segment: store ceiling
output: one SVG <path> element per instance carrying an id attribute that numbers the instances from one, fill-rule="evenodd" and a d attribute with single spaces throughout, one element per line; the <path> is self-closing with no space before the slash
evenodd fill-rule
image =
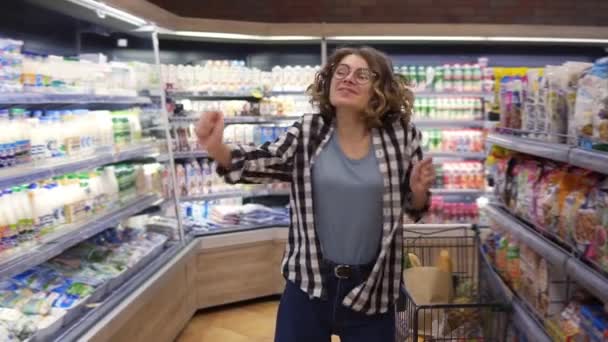
<path id="1" fill-rule="evenodd" d="M 566 0 L 392 0 L 247 0 L 236 1 L 215 0 L 147 0 L 181 17 L 213 19 L 236 20 L 276 23 L 316 22 L 337 23 L 464 23 L 487 24 L 567 25 L 608 26 L 608 0 L 582 0 L 578 1 Z"/>

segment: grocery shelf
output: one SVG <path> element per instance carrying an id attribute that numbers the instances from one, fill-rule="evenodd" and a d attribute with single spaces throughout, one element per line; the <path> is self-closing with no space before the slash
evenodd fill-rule
<path id="1" fill-rule="evenodd" d="M 441 128 L 452 128 L 456 127 L 469 128 L 481 128 L 485 127 L 485 121 L 481 120 L 460 120 L 438 119 L 414 119 L 413 122 L 418 128 L 436 127 Z"/>
<path id="2" fill-rule="evenodd" d="M 224 117 L 225 124 L 250 124 L 269 123 L 286 122 L 298 120 L 302 116 L 291 116 L 276 115 L 272 116 L 228 116 Z M 169 119 L 171 123 L 195 123 L 199 120 L 199 116 L 194 113 L 184 116 L 175 116 Z"/>
<path id="3" fill-rule="evenodd" d="M 284 228 L 285 229 L 290 227 L 287 225 L 281 225 L 270 223 L 269 224 L 259 225 L 241 225 L 230 227 L 218 229 L 213 229 L 204 231 L 195 229 L 192 230 L 191 234 L 196 237 L 202 237 L 219 235 L 233 233 L 241 232 L 258 230 L 267 229 Z"/>
<path id="4" fill-rule="evenodd" d="M 486 154 L 482 152 L 431 152 L 423 151 L 424 156 L 437 158 L 441 158 L 464 159 L 475 159 L 482 160 L 486 158 Z"/>
<path id="5" fill-rule="evenodd" d="M 202 158 L 206 158 L 209 156 L 207 151 L 187 151 L 185 152 L 177 152 L 173 153 L 174 159 L 183 159 Z"/>
<path id="6" fill-rule="evenodd" d="M 153 285 L 156 280 L 184 257 L 189 252 L 190 248 L 184 248 L 180 243 L 175 243 L 170 245 L 132 276 L 100 303 L 95 303 L 90 310 L 82 315 L 74 322 L 70 325 L 63 327 L 60 335 L 53 338 L 54 341 L 66 341 L 91 340 L 85 336 L 94 336 L 95 332 L 101 328 L 115 315 L 136 300 L 142 293 Z M 190 245 L 194 246 L 195 242 L 191 242 Z"/>
<path id="7" fill-rule="evenodd" d="M 485 191 L 480 189 L 431 189 L 431 193 L 437 195 L 480 195 L 485 193 Z"/>
<path id="8" fill-rule="evenodd" d="M 274 96 L 308 96 L 307 91 L 305 90 L 291 90 L 287 91 L 272 91 L 264 94 L 265 97 Z"/>
<path id="9" fill-rule="evenodd" d="M 588 150 L 563 144 L 552 143 L 526 138 L 494 133 L 490 133 L 487 138 L 487 142 L 491 143 L 516 151 L 570 164 L 575 166 L 602 173 L 608 173 L 608 152 L 593 150 Z"/>
<path id="10" fill-rule="evenodd" d="M 549 159 L 562 162 L 568 162 L 570 146 L 563 144 L 558 144 L 541 141 L 533 139 L 500 134 L 492 133 L 488 135 L 486 142 L 504 147 L 508 149 Z"/>
<path id="11" fill-rule="evenodd" d="M 44 262 L 60 254 L 71 247 L 95 235 L 108 228 L 115 226 L 122 220 L 134 215 L 156 203 L 159 199 L 159 195 L 149 195 L 139 196 L 117 207 L 106 212 L 92 217 L 80 222 L 63 227 L 54 232 L 50 233 L 42 238 L 42 244 L 36 247 L 24 249 L 0 259 L 0 278 L 9 277 L 18 274 Z"/>
<path id="12" fill-rule="evenodd" d="M 482 98 L 488 100 L 493 100 L 494 94 L 490 92 L 444 92 L 422 91 L 414 91 L 415 97 L 469 97 Z"/>
<path id="13" fill-rule="evenodd" d="M 567 274 L 579 285 L 587 290 L 602 301 L 608 302 L 608 278 L 600 274 L 595 270 L 580 260 L 574 257 L 557 245 L 541 235 L 509 212 L 495 204 L 491 204 L 484 208 L 489 218 L 508 231 L 515 236 L 518 240 L 523 241 L 533 250 L 544 258 L 550 263 L 558 267 L 565 267 Z"/>
<path id="14" fill-rule="evenodd" d="M 571 148 L 569 155 L 569 163 L 576 166 L 587 169 L 602 173 L 608 173 L 608 152 L 596 151 L 591 150 L 587 150 L 580 148 Z"/>
<path id="15" fill-rule="evenodd" d="M 213 92 L 203 91 L 199 92 L 195 91 L 194 92 L 178 91 L 179 92 L 172 91 L 167 92 L 167 97 L 177 99 L 205 100 L 213 101 L 230 100 L 256 101 L 260 101 L 262 98 L 254 96 L 250 93 L 235 93 Z"/>
<path id="16" fill-rule="evenodd" d="M 134 96 L 95 95 L 91 94 L 50 94 L 27 92 L 23 92 L 19 93 L 6 93 L 0 94 L 0 105 L 31 105 L 54 104 L 64 104 L 68 105 L 81 104 L 130 104 L 134 105 L 141 104 L 150 104 L 151 102 L 150 97 Z"/>
<path id="17" fill-rule="evenodd" d="M 277 195 L 290 195 L 290 189 L 272 189 L 265 186 L 260 186 L 249 190 L 242 190 L 222 192 L 193 196 L 189 196 L 181 197 L 180 200 L 185 202 L 190 201 L 206 201 L 229 198 L 244 197 L 255 197 Z"/>
<path id="18" fill-rule="evenodd" d="M 4 188 L 16 185 L 32 182 L 40 179 L 49 178 L 62 175 L 67 173 L 93 169 L 100 166 L 107 164 L 145 157 L 153 157 L 158 154 L 158 150 L 155 145 L 145 144 L 138 145 L 121 148 L 115 151 L 110 147 L 105 147 L 97 149 L 93 153 L 86 156 L 82 156 L 68 157 L 56 162 L 36 163 L 32 163 L 21 166 L 7 168 L 0 171 L 0 188 Z"/>
<path id="19" fill-rule="evenodd" d="M 482 250 L 481 254 L 484 260 L 489 266 L 490 270 L 488 276 L 484 279 L 491 288 L 501 292 L 505 299 L 507 299 L 511 306 L 512 320 L 513 324 L 517 327 L 519 331 L 525 334 L 529 341 L 548 342 L 552 341 L 545 331 L 545 330 L 541 322 L 537 319 L 536 315 L 528 310 L 527 306 L 505 283 L 500 276 L 492 266 L 486 255 Z"/>

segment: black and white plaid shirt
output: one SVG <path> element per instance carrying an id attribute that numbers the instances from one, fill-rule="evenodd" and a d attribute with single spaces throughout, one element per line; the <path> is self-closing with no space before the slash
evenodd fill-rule
<path id="1" fill-rule="evenodd" d="M 267 143 L 260 147 L 232 146 L 232 161 L 229 169 L 218 168 L 218 172 L 230 183 L 244 182 L 251 183 L 291 182 L 290 204 L 291 208 L 291 222 L 285 254 L 282 263 L 282 271 L 285 278 L 294 283 L 312 297 L 325 298 L 326 294 L 325 281 L 320 270 L 320 263 L 323 259 L 321 248 L 315 229 L 311 175 L 313 163 L 333 133 L 335 125 L 320 114 L 305 116 L 288 129 L 287 133 L 272 143 Z M 416 211 L 411 205 L 411 192 L 408 179 L 413 165 L 422 159 L 421 134 L 412 123 L 406 123 L 400 118 L 380 129 L 372 129 L 372 143 L 384 181 L 383 204 L 383 230 L 380 251 L 370 275 L 366 281 L 351 291 L 341 303 L 354 310 L 371 314 L 387 312 L 398 296 L 401 281 L 403 245 L 403 221 L 404 213 L 416 222 L 428 207 Z"/>

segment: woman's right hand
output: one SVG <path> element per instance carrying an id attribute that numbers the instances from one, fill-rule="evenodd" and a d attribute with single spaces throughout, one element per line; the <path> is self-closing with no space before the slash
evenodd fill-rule
<path id="1" fill-rule="evenodd" d="M 201 115 L 195 129 L 199 144 L 205 149 L 206 149 L 210 156 L 217 161 L 224 167 L 228 167 L 230 163 L 230 149 L 223 143 L 224 121 L 223 113 L 217 112 L 203 112 Z"/>
<path id="2" fill-rule="evenodd" d="M 223 114 L 219 112 L 202 112 L 195 129 L 199 144 L 209 151 L 212 150 L 216 150 L 223 141 L 224 121 Z"/>

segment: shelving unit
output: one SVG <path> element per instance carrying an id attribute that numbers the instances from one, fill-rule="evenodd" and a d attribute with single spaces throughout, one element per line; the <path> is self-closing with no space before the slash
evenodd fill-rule
<path id="1" fill-rule="evenodd" d="M 608 171 L 608 152 L 592 150 L 586 150 L 578 147 L 562 144 L 551 143 L 533 139 L 502 134 L 493 133 L 488 135 L 488 142 L 519 152 L 549 159 L 556 161 L 568 163 L 574 166 L 606 174 Z"/>
<path id="2" fill-rule="evenodd" d="M 485 193 L 486 193 L 486 191 L 479 189 L 431 189 L 431 193 L 435 195 L 481 195 Z"/>
<path id="3" fill-rule="evenodd" d="M 463 159 L 471 159 L 482 160 L 486 158 L 485 153 L 481 152 L 423 152 L 424 156 L 436 158 L 440 158 Z"/>
<path id="4" fill-rule="evenodd" d="M 414 91 L 415 97 L 435 97 L 433 98 L 442 97 L 462 97 L 481 98 L 485 100 L 491 100 L 495 97 L 493 93 L 481 92 L 443 92 L 421 91 Z"/>
<path id="5" fill-rule="evenodd" d="M 481 120 L 451 120 L 429 119 L 413 119 L 413 123 L 419 128 L 443 128 L 447 127 L 460 128 L 481 128 L 485 127 L 485 121 Z"/>
<path id="6" fill-rule="evenodd" d="M 504 282 L 496 271 L 490 266 L 491 271 L 486 280 L 491 283 L 488 285 L 501 292 L 511 305 L 512 313 L 512 321 L 519 331 L 524 332 L 529 341 L 548 342 L 552 342 L 551 338 L 545 332 L 542 322 L 539 321 L 535 314 L 530 311 L 527 306 Z M 492 265 L 483 251 L 481 254 L 488 265 Z"/>
<path id="7" fill-rule="evenodd" d="M 578 284 L 599 299 L 608 303 L 608 277 L 604 276 L 582 261 L 543 236 L 528 225 L 520 220 L 507 210 L 497 205 L 490 205 L 485 208 L 486 213 L 493 221 L 525 243 L 533 250 L 552 264 L 559 267 L 565 267 L 566 273 Z"/>
<path id="8" fill-rule="evenodd" d="M 41 245 L 33 248 L 26 246 L 17 252 L 9 255 L 5 258 L 0 260 L 0 277 L 9 277 L 18 274 L 44 262 L 60 254 L 64 251 L 93 236 L 108 228 L 116 226 L 120 221 L 136 214 L 153 205 L 159 200 L 159 196 L 155 195 L 140 196 L 121 204 L 117 207 L 104 213 L 99 214 L 80 222 L 63 227 L 43 237 Z"/>
<path id="9" fill-rule="evenodd" d="M 279 196 L 289 195 L 290 191 L 289 189 L 274 189 L 264 185 L 262 186 L 258 186 L 249 190 L 242 190 L 223 192 L 213 193 L 195 196 L 180 197 L 180 201 L 208 201 L 228 198 L 243 197 L 255 197 L 268 196 L 281 195 Z"/>
<path id="10" fill-rule="evenodd" d="M 140 105 L 151 104 L 151 100 L 149 97 L 131 96 L 100 95 L 86 94 L 51 94 L 27 92 L 19 93 L 6 93 L 0 94 L 0 106 L 23 105 L 28 105 L 32 106 L 53 104 L 54 105 L 75 105 L 98 104 L 107 104 L 112 105 L 116 104 L 133 105 Z"/>
<path id="11" fill-rule="evenodd" d="M 224 117 L 225 124 L 252 124 L 273 123 L 294 121 L 301 118 L 301 116 L 278 116 L 232 116 Z M 189 113 L 189 115 L 183 117 L 177 116 L 170 118 L 170 122 L 175 123 L 195 123 L 199 120 L 199 116 L 195 113 Z"/>
<path id="12" fill-rule="evenodd" d="M 192 232 L 193 237 L 205 237 L 217 235 L 233 233 L 260 230 L 279 228 L 287 229 L 290 226 L 286 225 L 283 226 L 271 223 L 270 224 L 258 225 L 241 225 L 230 227 L 223 228 L 219 229 L 213 229 L 204 231 L 194 230 Z"/>
<path id="13" fill-rule="evenodd" d="M 114 150 L 110 147 L 101 148 L 95 151 L 90 155 L 82 157 L 81 156 L 69 157 L 59 161 L 40 164 L 33 163 L 21 166 L 9 168 L 0 171 L 0 188 L 8 187 L 14 185 L 27 183 L 42 179 L 58 176 L 68 173 L 92 169 L 104 165 L 133 159 L 149 157 L 152 158 L 159 155 L 159 151 L 158 147 L 150 144 L 141 144 L 134 146 L 130 146 Z"/>
<path id="14" fill-rule="evenodd" d="M 208 152 L 204 151 L 189 151 L 187 152 L 176 152 L 172 155 L 174 155 L 174 159 L 184 159 L 201 158 L 205 158 L 209 157 Z"/>
<path id="15" fill-rule="evenodd" d="M 261 100 L 261 97 L 257 97 L 250 93 L 232 93 L 210 92 L 185 92 L 167 91 L 167 97 L 175 99 L 205 100 L 236 100 L 251 101 L 256 102 Z"/>

